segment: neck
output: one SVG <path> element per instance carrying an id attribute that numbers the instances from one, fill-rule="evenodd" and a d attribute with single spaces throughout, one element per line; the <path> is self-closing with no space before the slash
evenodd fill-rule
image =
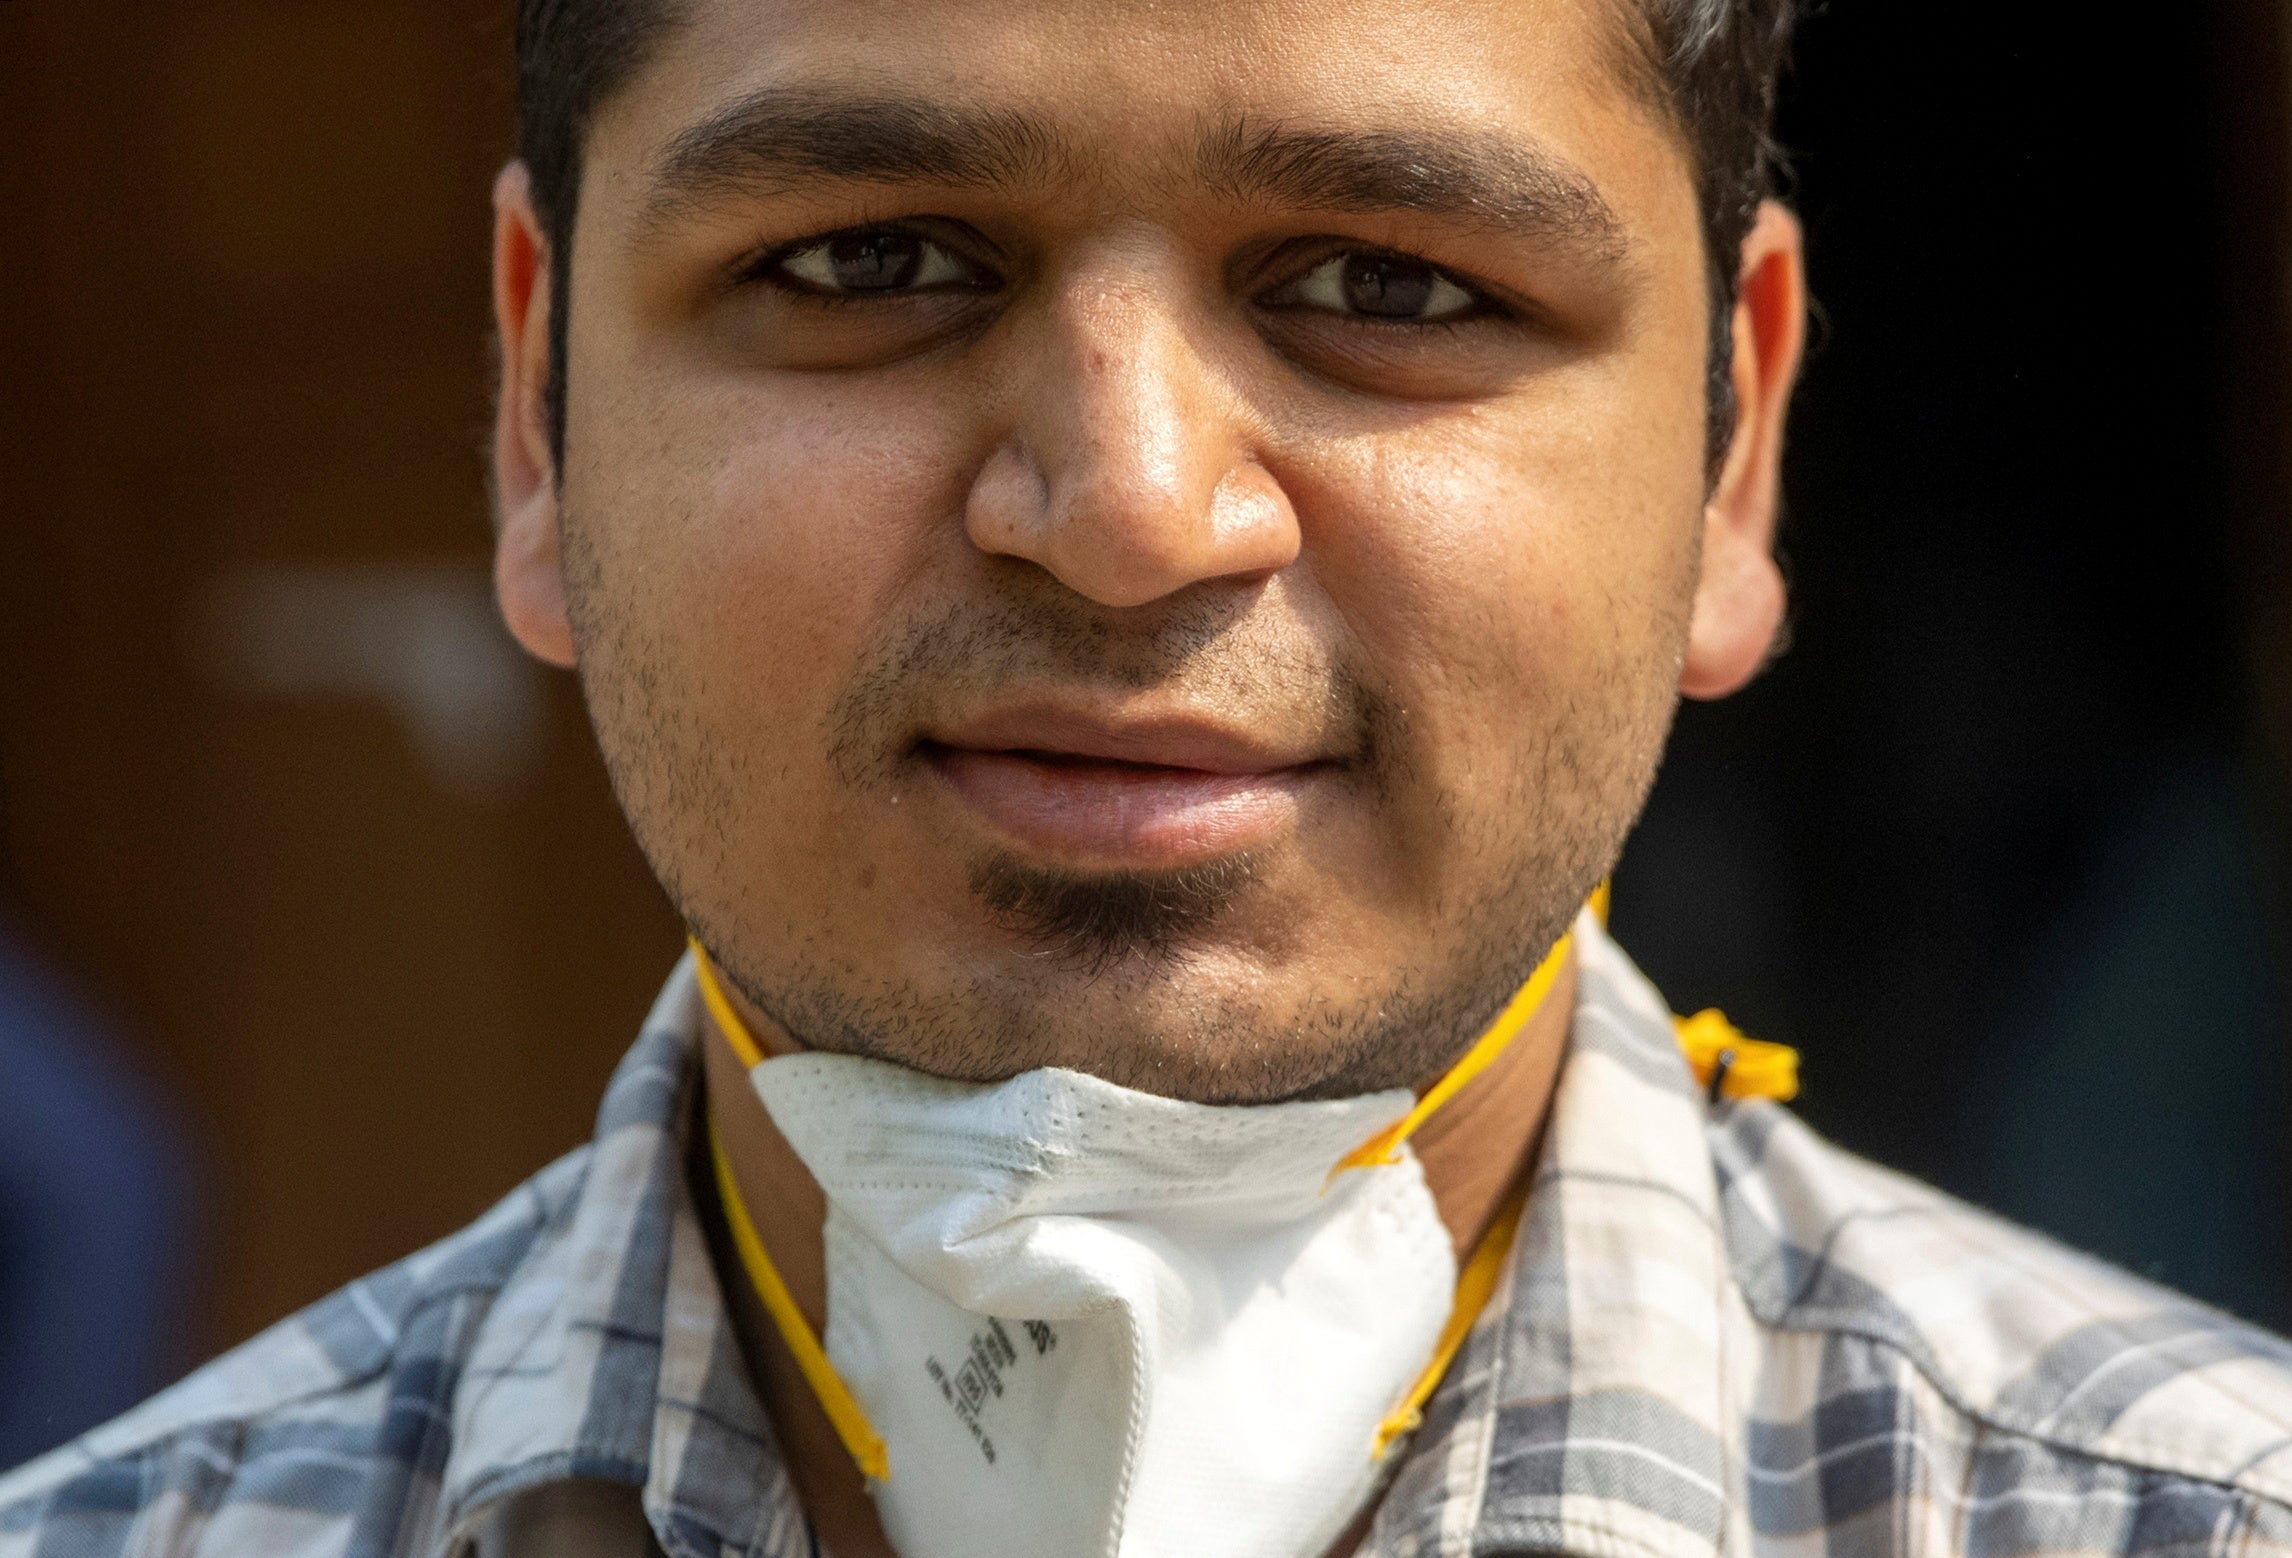
<path id="1" fill-rule="evenodd" d="M 1495 1061 L 1418 1129 L 1411 1141 L 1461 1264 L 1490 1225 L 1504 1197 L 1530 1169 L 1556 1083 L 1574 1007 L 1578 960 L 1572 951 L 1547 997 L 1526 1026 Z M 719 1218 L 711 1219 L 712 1253 L 726 1291 L 735 1329 L 799 1493 L 827 1551 L 837 1558 L 893 1558 L 862 1480 L 785 1344 L 752 1292 Z M 816 1336 L 825 1332 L 826 1288 L 822 1236 L 827 1204 L 816 1182 L 774 1125 L 725 1035 L 704 1011 L 703 1054 L 708 1114 L 755 1228 Z M 727 991 L 752 1035 L 771 1054 L 798 1048 L 735 993 Z M 694 1183 L 713 1183 L 702 1159 Z"/>

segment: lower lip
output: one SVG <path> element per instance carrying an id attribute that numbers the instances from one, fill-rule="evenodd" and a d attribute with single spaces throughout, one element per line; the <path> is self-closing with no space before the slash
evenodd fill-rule
<path id="1" fill-rule="evenodd" d="M 1167 869 L 1205 862 L 1262 846 L 1295 823 L 1300 791 L 1314 770 L 1293 768 L 1250 774 L 1223 774 L 1191 769 L 1077 761 L 1050 761 L 1015 752 L 933 747 L 925 749 L 933 767 L 963 801 L 999 832 L 1026 850 L 1090 868 Z"/>

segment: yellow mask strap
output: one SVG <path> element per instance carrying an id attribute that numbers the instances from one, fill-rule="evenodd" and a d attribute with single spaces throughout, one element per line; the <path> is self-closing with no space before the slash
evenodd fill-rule
<path id="1" fill-rule="evenodd" d="M 1331 1179 L 1348 1170 L 1398 1164 L 1400 1148 L 1421 1125 L 1494 1062 L 1538 1012 L 1555 984 L 1573 946 L 1572 932 L 1563 936 L 1470 1050 L 1431 1088 L 1401 1120 L 1377 1133 L 1338 1162 L 1331 1172 Z"/>
<path id="2" fill-rule="evenodd" d="M 745 1070 L 752 1071 L 765 1060 L 762 1049 L 726 996 L 712 960 L 695 939 L 688 935 L 688 946 L 694 959 L 698 983 L 704 1004 Z"/>
<path id="3" fill-rule="evenodd" d="M 1379 1425 L 1373 1449 L 1381 1458 L 1395 1441 L 1420 1426 L 1423 1407 L 1440 1383 L 1506 1269 L 1528 1198 L 1529 1183 L 1525 1178 L 1504 1200 L 1459 1278 L 1453 1307 L 1428 1367 L 1396 1409 Z M 1797 1092 L 1798 1052 L 1790 1047 L 1745 1037 L 1717 1009 L 1708 1009 L 1691 1018 L 1674 1018 L 1681 1045 L 1701 1084 L 1726 1097 L 1790 1100 Z"/>
<path id="4" fill-rule="evenodd" d="M 1531 1184 L 1525 1177 L 1507 1196 L 1460 1274 L 1451 1312 L 1429 1363 L 1396 1408 L 1379 1425 L 1372 1448 L 1378 1458 L 1422 1423 L 1422 1408 L 1436 1390 L 1506 1271 Z M 1716 1009 L 1673 1020 L 1679 1041 L 1699 1081 L 1716 1097 L 1763 1097 L 1786 1101 L 1796 1094 L 1798 1054 L 1789 1047 L 1746 1038 Z M 1405 1118 L 1349 1154 L 1332 1172 L 1397 1163 L 1401 1143 L 1494 1060 L 1534 1016 L 1549 995 L 1573 943 L 1572 932 L 1560 940 L 1482 1037 Z M 1610 885 L 1603 880 L 1587 904 L 1603 927 L 1608 919 Z"/>
<path id="5" fill-rule="evenodd" d="M 862 1407 L 835 1369 L 767 1253 L 742 1198 L 712 1121 L 710 1143 L 717 1186 L 736 1249 L 753 1287 L 850 1456 L 864 1476 L 878 1483 L 889 1479 L 888 1447 L 869 1421 Z"/>
<path id="6" fill-rule="evenodd" d="M 1691 1016 L 1672 1019 L 1679 1043 L 1695 1075 L 1715 1103 L 1721 1098 L 1762 1098 L 1788 1103 L 1798 1093 L 1799 1052 L 1785 1045 L 1746 1037 L 1717 1008 L 1708 1008 Z"/>
<path id="7" fill-rule="evenodd" d="M 1381 1459 L 1395 1441 L 1421 1425 L 1423 1407 L 1435 1391 L 1505 1272 L 1525 1208 L 1529 1185 L 1525 1177 L 1504 1200 L 1459 1277 L 1452 1307 L 1430 1362 L 1397 1407 L 1378 1425 L 1372 1452 Z"/>
<path id="8" fill-rule="evenodd" d="M 710 1123 L 711 1147 L 717 1185 L 731 1233 L 748 1278 L 855 1464 L 871 1480 L 889 1480 L 888 1448 L 830 1361 L 767 1254 Z M 1420 1424 L 1423 1406 L 1436 1390 L 1507 1267 L 1530 1188 L 1525 1180 L 1508 1195 L 1460 1274 L 1452 1309 L 1428 1366 L 1376 1432 L 1373 1449 L 1379 1457 Z M 1718 1094 L 1788 1100 L 1796 1092 L 1797 1053 L 1787 1047 L 1746 1038 L 1714 1009 L 1674 1020 L 1679 1040 L 1699 1080 Z M 1398 1162 L 1398 1148 L 1428 1118 L 1490 1064 L 1530 1021 L 1548 996 L 1574 940 L 1564 936 L 1473 1047 L 1406 1117 L 1351 1153 L 1333 1171 Z M 690 942 L 703 1002 L 743 1066 L 752 1071 L 766 1056 L 731 1003 L 705 950 Z M 1603 882 L 1589 905 L 1604 924 L 1608 889 Z"/>
<path id="9" fill-rule="evenodd" d="M 864 1476 L 877 1482 L 889 1480 L 888 1448 L 866 1416 L 865 1411 L 835 1369 L 771 1260 L 745 1204 L 712 1120 L 708 1126 L 715 1178 L 733 1241 L 752 1286 L 845 1447 Z M 745 1070 L 752 1071 L 765 1059 L 763 1051 L 727 997 L 713 963 L 696 941 L 688 937 L 703 1002 Z"/>

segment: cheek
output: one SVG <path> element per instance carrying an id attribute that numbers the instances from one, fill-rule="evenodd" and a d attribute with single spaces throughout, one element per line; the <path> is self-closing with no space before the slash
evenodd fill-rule
<path id="1" fill-rule="evenodd" d="M 774 740 L 779 768 L 819 743 L 787 743 L 786 734 L 821 717 L 916 581 L 962 541 L 961 504 L 973 462 L 963 429 L 950 423 L 946 393 L 901 392 L 876 374 L 868 384 L 856 379 L 756 377 L 698 393 L 639 388 L 629 396 L 632 415 L 615 426 L 588 464 L 606 478 L 606 493 L 594 506 L 612 531 L 627 597 L 646 601 L 682 666 L 699 680 L 690 694 L 726 741 Z"/>
<path id="2" fill-rule="evenodd" d="M 600 404 L 568 434 L 568 508 L 594 555 L 593 611 L 581 664 L 601 744 L 633 828 L 680 911 L 707 925 L 758 891 L 794 910 L 814 910 L 839 864 L 855 858 L 855 823 L 822 734 L 857 665 L 898 621 L 908 592 L 964 541 L 959 512 L 969 466 L 962 431 L 933 410 L 962 402 L 946 394 L 888 399 L 882 385 L 759 380 L 716 390 L 627 376 L 618 406 Z"/>
<path id="3" fill-rule="evenodd" d="M 1407 710 L 1417 758 L 1452 795 L 1498 779 L 1524 744 L 1541 742 L 1579 697 L 1614 698 L 1624 678 L 1658 676 L 1677 650 L 1701 507 L 1700 400 L 1614 372 L 1369 436 L 1320 440 L 1282 470 L 1307 528 L 1310 567 L 1394 703 Z"/>

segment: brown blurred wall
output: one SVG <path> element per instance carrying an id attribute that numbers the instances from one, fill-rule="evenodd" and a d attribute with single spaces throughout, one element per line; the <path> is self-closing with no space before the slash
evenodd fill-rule
<path id="1" fill-rule="evenodd" d="M 276 0 L 8 0 L 0 5 L 0 899 L 113 1008 L 185 1109 L 212 1166 L 207 1285 L 185 1362 L 464 1222 L 542 1162 L 584 1139 L 597 1092 L 677 949 L 677 931 L 614 812 L 570 682 L 520 666 L 484 607 L 488 184 L 509 142 L 507 5 L 428 0 L 342 5 Z"/>

